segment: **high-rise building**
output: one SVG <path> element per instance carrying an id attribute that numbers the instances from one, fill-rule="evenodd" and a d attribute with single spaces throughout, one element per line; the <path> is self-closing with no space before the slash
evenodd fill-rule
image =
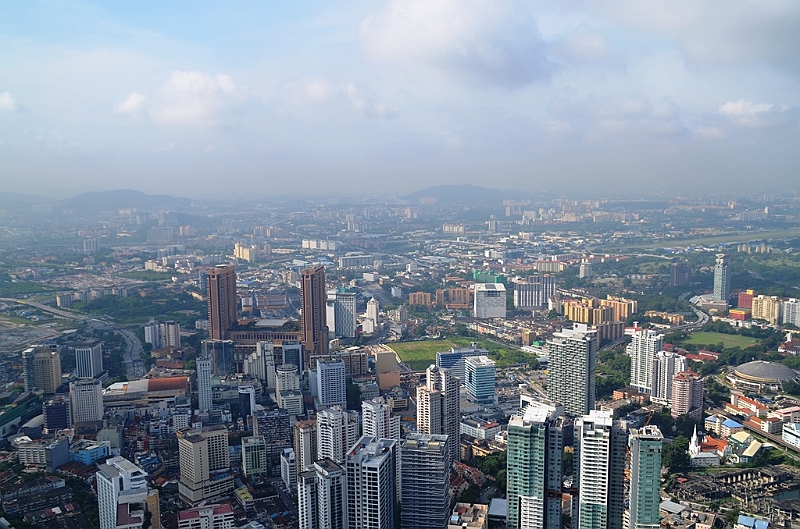
<path id="1" fill-rule="evenodd" d="M 302 317 L 301 321 L 302 329 L 303 359 L 302 370 L 309 369 L 311 355 L 326 355 L 328 351 L 328 328 L 326 318 L 326 304 L 327 296 L 325 286 L 325 267 L 320 265 L 301 271 L 301 305 Z"/>
<path id="2" fill-rule="evenodd" d="M 537 309 L 547 306 L 549 298 L 555 294 L 555 276 L 546 274 L 529 276 L 526 281 L 515 283 L 514 288 L 514 307 L 520 309 Z"/>
<path id="3" fill-rule="evenodd" d="M 263 436 L 252 436 L 242 438 L 242 470 L 245 476 L 260 475 L 266 475 L 268 471 L 266 442 Z"/>
<path id="4" fill-rule="evenodd" d="M 212 371 L 213 375 L 222 377 L 232 375 L 238 372 L 235 354 L 235 342 L 231 340 L 203 340 L 201 344 L 202 348 L 201 357 L 208 358 L 211 362 Z"/>
<path id="5" fill-rule="evenodd" d="M 318 396 L 318 407 L 327 407 L 336 405 L 345 406 L 347 402 L 346 395 L 346 371 L 344 362 L 339 359 L 324 361 L 317 361 L 316 366 L 316 385 Z"/>
<path id="6" fill-rule="evenodd" d="M 279 408 L 283 409 L 293 415 L 302 415 L 304 412 L 304 407 L 303 398 L 300 389 L 299 375 L 297 373 L 297 366 L 290 364 L 283 364 L 276 369 L 276 402 Z"/>
<path id="7" fill-rule="evenodd" d="M 725 254 L 719 253 L 721 254 L 716 254 L 716 263 L 714 269 L 713 296 L 715 300 L 727 302 L 730 295 L 730 278 L 729 265 L 727 264 Z"/>
<path id="8" fill-rule="evenodd" d="M 673 378 L 672 399 L 671 415 L 675 417 L 686 414 L 698 420 L 702 420 L 703 392 L 703 381 L 699 374 L 688 371 L 678 372 Z"/>
<path id="9" fill-rule="evenodd" d="M 686 285 L 690 280 L 690 267 L 685 263 L 673 261 L 670 266 L 670 276 L 669 285 L 670 287 Z"/>
<path id="10" fill-rule="evenodd" d="M 456 441 L 460 439 L 460 382 L 448 370 L 430 366 L 426 373 L 427 378 L 425 386 L 420 386 L 417 391 L 418 400 L 417 407 L 417 428 L 420 433 L 431 434 L 449 435 L 452 442 L 448 445 L 449 455 L 449 465 L 459 460 L 459 443 Z"/>
<path id="11" fill-rule="evenodd" d="M 387 403 L 383 397 L 377 397 L 371 400 L 362 401 L 362 415 L 363 435 L 380 439 L 400 439 L 400 416 L 391 414 L 391 406 Z"/>
<path id="12" fill-rule="evenodd" d="M 23 375 L 26 391 L 32 391 L 37 388 L 47 394 L 55 393 L 56 389 L 61 385 L 61 362 L 60 355 L 57 350 L 44 346 L 35 346 L 27 349 L 22 353 L 23 363 Z"/>
<path id="13" fill-rule="evenodd" d="M 347 454 L 345 464 L 347 479 L 347 524 L 350 529 L 395 529 L 395 508 L 398 500 L 397 489 L 397 441 L 390 439 L 380 439 L 366 435 L 361 437 Z"/>
<path id="14" fill-rule="evenodd" d="M 380 306 L 378 302 L 373 296 L 367 303 L 366 317 L 373 320 L 376 325 L 379 323 L 379 318 Z"/>
<path id="15" fill-rule="evenodd" d="M 359 429 L 359 416 L 358 412 L 345 410 L 339 405 L 318 412 L 316 425 L 317 433 L 317 459 L 328 458 L 338 463 L 342 463 L 347 452 L 358 439 Z"/>
<path id="16" fill-rule="evenodd" d="M 347 528 L 347 508 L 346 475 L 344 468 L 328 458 L 314 462 L 311 470 L 298 474 L 299 529 L 317 529 L 321 528 L 342 529 Z"/>
<path id="17" fill-rule="evenodd" d="M 782 302 L 781 313 L 781 324 L 791 324 L 796 327 L 800 327 L 800 300 L 793 298 L 791 298 Z"/>
<path id="18" fill-rule="evenodd" d="M 475 404 L 482 406 L 489 406 L 495 404 L 496 400 L 495 383 L 496 366 L 495 362 L 486 356 L 474 356 L 465 358 L 465 385 L 467 392 L 468 399 Z"/>
<path id="19" fill-rule="evenodd" d="M 561 529 L 561 499 L 562 461 L 564 417 L 563 406 L 557 403 L 540 402 L 526 406 L 521 415 L 512 417 L 508 425 L 507 482 L 508 515 L 507 524 L 508 529 Z"/>
<path id="20" fill-rule="evenodd" d="M 207 284 L 208 328 L 210 340 L 226 340 L 228 330 L 237 323 L 237 301 L 235 265 L 220 264 L 209 270 L 206 278 Z"/>
<path id="21" fill-rule="evenodd" d="M 287 490 L 292 491 L 296 488 L 297 482 L 297 474 L 296 459 L 294 451 L 292 448 L 285 448 L 280 456 L 281 466 L 281 478 L 287 488 Z"/>
<path id="22" fill-rule="evenodd" d="M 73 424 L 102 421 L 104 411 L 103 407 L 102 388 L 100 380 L 91 378 L 82 378 L 70 382 L 70 408 L 72 412 L 72 420 Z"/>
<path id="23" fill-rule="evenodd" d="M 579 494 L 577 500 L 573 499 L 573 529 L 621 529 L 623 520 L 625 471 L 627 440 L 627 434 L 610 412 L 594 410 L 576 420 L 574 440 L 575 448 L 575 481 L 578 485 Z"/>
<path id="24" fill-rule="evenodd" d="M 71 424 L 71 418 L 69 402 L 66 398 L 60 396 L 42 403 L 42 408 L 44 423 L 44 429 L 46 433 L 51 434 L 63 429 L 69 428 Z"/>
<path id="25" fill-rule="evenodd" d="M 357 327 L 357 317 L 356 293 L 337 292 L 335 298 L 334 312 L 335 324 L 335 332 L 337 336 L 349 338 L 355 338 Z"/>
<path id="26" fill-rule="evenodd" d="M 145 513 L 147 509 L 149 492 L 147 484 L 147 474 L 141 469 L 123 457 L 113 457 L 98 465 L 98 470 L 95 476 L 96 480 L 99 521 L 99 529 L 141 528 L 145 518 Z"/>
<path id="27" fill-rule="evenodd" d="M 299 367 L 300 369 L 303 365 L 303 347 L 301 343 L 297 341 L 290 341 L 281 343 L 281 352 L 282 364 L 291 364 Z"/>
<path id="28" fill-rule="evenodd" d="M 75 346 L 76 364 L 76 373 L 79 378 L 93 378 L 98 377 L 103 370 L 102 343 L 98 341 L 81 344 Z"/>
<path id="29" fill-rule="evenodd" d="M 293 427 L 293 443 L 296 460 L 296 465 L 298 474 L 310 469 L 317 457 L 317 443 L 316 420 L 297 421 Z"/>
<path id="30" fill-rule="evenodd" d="M 178 441 L 180 476 L 178 486 L 179 493 L 182 500 L 189 505 L 195 505 L 203 501 L 210 501 L 229 493 L 233 490 L 233 475 L 230 471 L 230 464 L 228 438 L 228 430 L 223 424 L 198 428 L 188 428 L 180 430 L 176 433 Z"/>
<path id="31" fill-rule="evenodd" d="M 291 417 L 289 411 L 278 409 L 267 411 L 259 409 L 253 417 L 254 427 L 254 435 L 264 437 L 266 448 L 267 465 L 271 476 L 279 476 L 280 468 L 280 456 L 283 450 L 292 446 L 291 441 L 291 428 L 290 421 Z"/>
<path id="32" fill-rule="evenodd" d="M 240 385 L 238 388 L 238 400 L 240 415 L 244 417 L 252 415 L 256 410 L 256 391 L 254 385 Z"/>
<path id="33" fill-rule="evenodd" d="M 575 323 L 573 329 L 565 329 L 553 334 L 553 338 L 547 342 L 550 350 L 549 372 L 547 380 L 547 393 L 550 400 L 562 403 L 566 414 L 573 417 L 583 415 L 594 409 L 595 395 L 595 369 L 598 347 L 596 332 L 588 329 L 587 325 Z"/>
<path id="34" fill-rule="evenodd" d="M 400 455 L 401 459 L 401 525 L 403 529 L 442 529 L 446 526 L 450 508 L 449 484 L 450 480 L 450 463 L 451 459 L 449 445 L 452 441 L 458 443 L 459 437 L 451 438 L 446 435 L 413 433 L 401 441 Z"/>
<path id="35" fill-rule="evenodd" d="M 759 295 L 752 298 L 751 313 L 751 318 L 766 321 L 771 324 L 777 325 L 780 319 L 782 301 L 776 296 L 771 296 Z"/>
<path id="36" fill-rule="evenodd" d="M 655 355 L 663 349 L 663 335 L 649 329 L 642 329 L 633 333 L 631 342 L 627 345 L 626 350 L 631 359 L 631 376 L 630 383 L 631 387 L 642 393 L 651 394 L 653 387 L 653 363 Z"/>
<path id="37" fill-rule="evenodd" d="M 210 411 L 212 406 L 212 364 L 210 359 L 206 357 L 201 357 L 196 360 L 196 372 L 198 392 L 198 408 L 201 413 L 206 413 Z"/>
<path id="38" fill-rule="evenodd" d="M 474 294 L 473 305 L 473 317 L 478 319 L 497 318 L 506 318 L 506 292 L 505 285 L 501 283 L 476 283 L 473 287 Z"/>
<path id="39" fill-rule="evenodd" d="M 671 405 L 672 401 L 672 393 L 673 379 L 676 374 L 687 369 L 687 361 L 685 357 L 673 352 L 659 351 L 656 355 L 653 362 L 653 390 L 651 396 L 652 401 L 660 404 Z"/>
<path id="40" fill-rule="evenodd" d="M 267 391 L 275 389 L 275 379 L 276 375 L 274 357 L 274 346 L 272 342 L 265 342 L 261 341 L 256 343 L 256 350 L 245 358 L 243 365 L 243 373 L 248 374 L 256 378 L 262 382 L 262 387 Z"/>
<path id="41" fill-rule="evenodd" d="M 661 454 L 663 437 L 657 426 L 649 425 L 637 430 L 632 430 L 629 439 L 630 463 L 629 522 L 629 529 L 659 529 L 660 525 L 659 513 L 661 500 Z"/>

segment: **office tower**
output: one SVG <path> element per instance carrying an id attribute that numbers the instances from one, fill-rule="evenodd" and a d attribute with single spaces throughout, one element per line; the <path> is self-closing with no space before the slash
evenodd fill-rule
<path id="1" fill-rule="evenodd" d="M 496 363 L 486 356 L 474 356 L 465 359 L 465 385 L 467 392 L 468 399 L 475 404 L 482 406 L 489 406 L 495 404 L 496 400 L 495 384 Z"/>
<path id="2" fill-rule="evenodd" d="M 337 336 L 349 338 L 354 338 L 356 334 L 357 324 L 356 293 L 337 292 L 335 296 L 334 312 L 335 326 L 335 332 Z"/>
<path id="3" fill-rule="evenodd" d="M 547 393 L 550 400 L 562 403 L 566 414 L 573 417 L 585 414 L 594 408 L 595 396 L 595 369 L 598 347 L 596 331 L 590 331 L 585 324 L 575 323 L 573 329 L 565 329 L 553 334 L 553 338 L 547 342 L 550 350 L 549 372 L 547 380 Z"/>
<path id="4" fill-rule="evenodd" d="M 512 417 L 508 425 L 507 478 L 508 517 L 507 524 L 508 529 L 561 529 L 561 496 L 564 413 L 563 406 L 557 403 L 547 402 L 539 402 L 527 406 L 520 415 Z"/>
<path id="5" fill-rule="evenodd" d="M 54 393 L 61 384 L 61 361 L 60 356 L 57 350 L 41 346 L 35 346 L 27 349 L 22 353 L 23 363 L 23 376 L 26 391 L 41 390 L 48 394 Z"/>
<path id="6" fill-rule="evenodd" d="M 328 458 L 338 463 L 342 463 L 346 453 L 357 440 L 359 432 L 359 412 L 345 410 L 338 405 L 318 412 L 316 425 L 317 433 L 317 459 Z"/>
<path id="7" fill-rule="evenodd" d="M 725 254 L 719 253 L 721 254 L 716 254 L 716 263 L 714 269 L 713 296 L 715 300 L 728 302 L 727 301 L 730 295 L 730 277 L 729 266 L 726 261 Z"/>
<path id="8" fill-rule="evenodd" d="M 267 462 L 271 476 L 278 476 L 280 463 L 279 459 L 283 449 L 291 447 L 291 427 L 290 423 L 291 417 L 289 411 L 278 409 L 267 411 L 259 409 L 253 417 L 255 436 L 263 436 L 266 444 Z"/>
<path id="9" fill-rule="evenodd" d="M 443 529 L 446 525 L 449 514 L 450 502 L 449 490 L 451 458 L 449 444 L 454 441 L 457 446 L 459 437 L 452 438 L 446 435 L 413 433 L 401 441 L 400 455 L 401 459 L 401 525 L 403 529 Z"/>
<path id="10" fill-rule="evenodd" d="M 281 356 L 283 364 L 291 364 L 301 368 L 303 365 L 303 348 L 301 343 L 296 341 L 291 341 L 281 343 Z"/>
<path id="11" fill-rule="evenodd" d="M 346 373 L 344 361 L 339 359 L 326 361 L 317 361 L 316 372 L 318 399 L 319 407 L 325 407 L 337 405 L 346 406 L 347 402 L 346 395 Z"/>
<path id="12" fill-rule="evenodd" d="M 659 351 L 656 355 L 653 362 L 653 390 L 651 396 L 652 401 L 660 404 L 671 405 L 672 401 L 673 378 L 677 373 L 686 371 L 687 367 L 687 360 L 685 357 L 673 352 Z"/>
<path id="13" fill-rule="evenodd" d="M 201 356 L 211 360 L 212 371 L 213 375 L 221 377 L 233 375 L 237 373 L 237 369 L 235 355 L 235 342 L 231 340 L 205 340 L 201 342 L 202 350 Z"/>
<path id="14" fill-rule="evenodd" d="M 459 379 L 460 382 L 463 386 L 465 379 L 465 359 L 470 356 L 485 356 L 489 351 L 480 349 L 474 346 L 460 348 L 452 347 L 450 351 L 445 351 L 437 352 L 435 365 L 439 368 L 449 369 L 451 375 Z"/>
<path id="15" fill-rule="evenodd" d="M 539 309 L 547 306 L 548 301 L 551 296 L 555 295 L 555 276 L 547 275 L 534 275 L 528 277 L 527 281 L 518 282 L 514 284 L 513 300 L 515 308 L 522 309 Z"/>
<path id="16" fill-rule="evenodd" d="M 96 480 L 99 521 L 99 529 L 115 529 L 141 526 L 144 521 L 148 500 L 147 474 L 133 463 L 122 457 L 113 457 L 98 465 L 98 470 L 95 476 Z"/>
<path id="17" fill-rule="evenodd" d="M 235 265 L 219 264 L 209 271 L 206 278 L 207 284 L 208 328 L 210 340 L 225 340 L 229 329 L 237 323 L 237 301 Z"/>
<path id="18" fill-rule="evenodd" d="M 276 402 L 279 408 L 283 409 L 293 415 L 303 415 L 305 411 L 303 397 L 300 388 L 299 377 L 297 373 L 297 366 L 290 364 L 285 364 L 278 367 L 276 371 Z"/>
<path id="19" fill-rule="evenodd" d="M 206 413 L 210 411 L 212 407 L 212 386 L 211 382 L 212 374 L 212 364 L 210 358 L 198 358 L 196 361 L 196 370 L 198 393 L 198 408 L 201 413 Z"/>
<path id="20" fill-rule="evenodd" d="M 575 481 L 578 485 L 579 494 L 576 502 L 573 498 L 573 529 L 622 529 L 624 498 L 624 476 L 626 459 L 627 435 L 618 422 L 614 421 L 610 412 L 594 410 L 576 420 L 574 440 Z"/>
<path id="21" fill-rule="evenodd" d="M 764 320 L 773 325 L 777 325 L 780 319 L 782 301 L 776 296 L 769 296 L 759 295 L 752 298 L 751 313 L 751 318 L 754 320 Z"/>
<path id="22" fill-rule="evenodd" d="M 347 479 L 347 524 L 350 529 L 394 529 L 395 507 L 397 503 L 397 441 L 389 439 L 380 439 L 366 435 L 361 437 L 347 454 L 345 464 Z"/>
<path id="23" fill-rule="evenodd" d="M 45 433 L 51 434 L 63 429 L 69 428 L 71 424 L 71 419 L 69 401 L 63 397 L 57 397 L 51 400 L 43 402 L 42 409 Z"/>
<path id="24" fill-rule="evenodd" d="M 76 363 L 76 373 L 79 378 L 94 378 L 100 375 L 103 370 L 102 343 L 99 341 L 75 345 Z"/>
<path id="25" fill-rule="evenodd" d="M 430 366 L 426 372 L 427 378 L 425 386 L 420 386 L 417 391 L 418 400 L 417 409 L 417 426 L 419 433 L 449 435 L 451 440 L 457 440 L 449 444 L 449 464 L 460 460 L 459 455 L 460 423 L 460 383 L 448 370 Z"/>
<path id="26" fill-rule="evenodd" d="M 301 321 L 302 331 L 303 358 L 302 369 L 306 370 L 310 365 L 310 357 L 317 355 L 326 355 L 328 351 L 328 331 L 326 319 L 326 302 L 327 296 L 325 288 L 325 267 L 320 265 L 315 267 L 303 270 L 301 274 L 301 305 L 302 317 Z"/>
<path id="27" fill-rule="evenodd" d="M 174 321 L 166 321 L 158 324 L 160 343 L 160 347 L 172 347 L 177 348 L 181 346 L 180 337 L 180 325 Z"/>
<path id="28" fill-rule="evenodd" d="M 660 489 L 661 483 L 661 454 L 663 437 L 657 426 L 650 425 L 637 430 L 632 430 L 629 439 L 630 462 L 629 529 L 659 529 L 660 525 L 659 514 L 661 499 Z"/>
<path id="29" fill-rule="evenodd" d="M 473 299 L 473 317 L 478 319 L 497 318 L 506 318 L 506 292 L 505 285 L 501 283 L 476 283 L 473 287 L 474 298 Z"/>
<path id="30" fill-rule="evenodd" d="M 345 529 L 347 525 L 347 507 L 346 478 L 345 469 L 329 459 L 323 459 L 314 463 L 311 470 L 299 474 L 298 479 L 299 529 Z"/>
<path id="31" fill-rule="evenodd" d="M 228 430 L 223 424 L 199 428 L 187 428 L 176 432 L 178 442 L 180 475 L 178 488 L 181 499 L 189 505 L 195 505 L 203 501 L 211 500 L 231 492 L 233 488 L 233 475 L 230 471 L 228 436 Z"/>
<path id="32" fill-rule="evenodd" d="M 256 393 L 255 388 L 251 385 L 238 386 L 240 417 L 246 417 L 252 415 L 256 409 Z"/>
<path id="33" fill-rule="evenodd" d="M 262 387 L 267 391 L 275 389 L 275 378 L 276 376 L 274 358 L 274 346 L 272 342 L 256 342 L 256 351 L 248 355 L 243 364 L 243 373 L 253 376 L 262 382 Z"/>
<path id="34" fill-rule="evenodd" d="M 690 280 L 690 269 L 687 264 L 675 261 L 670 264 L 670 276 L 669 285 L 670 287 L 686 285 Z"/>
<path id="35" fill-rule="evenodd" d="M 651 394 L 653 387 L 653 361 L 656 354 L 663 349 L 663 335 L 649 329 L 642 329 L 633 333 L 631 342 L 626 346 L 626 353 L 631 357 L 631 375 L 630 384 L 632 388 L 642 393 Z"/>
<path id="36" fill-rule="evenodd" d="M 73 424 L 98 421 L 102 420 L 104 410 L 103 410 L 102 387 L 100 380 L 89 378 L 82 378 L 74 381 L 70 382 L 70 406 L 72 413 L 72 420 Z"/>
<path id="37" fill-rule="evenodd" d="M 293 427 L 293 443 L 296 460 L 297 472 L 299 473 L 309 470 L 317 456 L 317 441 L 316 420 L 297 421 Z"/>
<path id="38" fill-rule="evenodd" d="M 781 313 L 781 324 L 791 324 L 797 327 L 800 327 L 800 300 L 793 298 L 791 298 L 782 302 Z"/>
<path id="39" fill-rule="evenodd" d="M 400 439 L 400 416 L 391 414 L 391 406 L 387 403 L 383 397 L 377 397 L 371 400 L 362 401 L 362 415 L 363 435 L 377 438 L 378 439 Z"/>
<path id="40" fill-rule="evenodd" d="M 378 302 L 373 296 L 367 303 L 366 317 L 373 320 L 376 325 L 379 323 L 379 318 L 380 306 Z"/>
<path id="41" fill-rule="evenodd" d="M 297 472 L 296 459 L 294 451 L 292 448 L 285 448 L 280 456 L 281 470 L 281 478 L 287 488 L 291 492 L 296 488 L 297 482 Z"/>
<path id="42" fill-rule="evenodd" d="M 264 475 L 268 473 L 267 452 L 266 442 L 263 436 L 242 437 L 242 470 L 245 476 L 260 475 Z"/>
<path id="43" fill-rule="evenodd" d="M 702 420 L 703 392 L 703 381 L 699 374 L 688 371 L 684 371 L 676 374 L 673 378 L 671 415 L 675 417 L 686 414 L 698 420 Z"/>

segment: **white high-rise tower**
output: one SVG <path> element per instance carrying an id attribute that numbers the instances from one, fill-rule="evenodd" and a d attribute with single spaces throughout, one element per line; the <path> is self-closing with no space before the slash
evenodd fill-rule
<path id="1" fill-rule="evenodd" d="M 631 359 L 631 377 L 630 386 L 642 393 L 651 394 L 653 387 L 653 363 L 655 355 L 663 349 L 663 335 L 649 329 L 642 329 L 633 334 L 631 343 L 626 347 L 626 351 Z"/>
<path id="2" fill-rule="evenodd" d="M 211 385 L 212 371 L 212 363 L 210 358 L 198 358 L 196 361 L 196 369 L 198 392 L 198 408 L 201 413 L 206 413 L 211 410 L 212 404 L 212 389 Z"/>

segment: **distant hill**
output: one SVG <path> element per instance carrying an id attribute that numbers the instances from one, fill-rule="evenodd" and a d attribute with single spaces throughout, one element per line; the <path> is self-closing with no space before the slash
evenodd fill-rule
<path id="1" fill-rule="evenodd" d="M 460 185 L 443 185 L 431 187 L 414 192 L 401 198 L 413 203 L 418 203 L 422 197 L 432 197 L 442 204 L 487 205 L 500 205 L 505 200 L 522 200 L 531 198 L 530 193 L 517 190 L 502 190 L 464 184 Z"/>
<path id="2" fill-rule="evenodd" d="M 54 202 L 54 200 L 50 198 L 34 195 L 23 194 L 7 192 L 0 193 L 0 209 L 16 210 L 23 209 L 29 209 L 31 205 L 38 204 L 46 204 Z"/>
<path id="3" fill-rule="evenodd" d="M 150 209 L 162 207 L 187 207 L 191 202 L 189 198 L 175 197 L 168 195 L 149 195 L 140 191 L 125 189 L 127 190 L 119 190 L 92 192 L 83 193 L 57 202 L 57 208 L 62 209 L 72 209 L 76 212 L 96 212 L 106 210 L 114 210 L 122 208 L 133 208 Z"/>

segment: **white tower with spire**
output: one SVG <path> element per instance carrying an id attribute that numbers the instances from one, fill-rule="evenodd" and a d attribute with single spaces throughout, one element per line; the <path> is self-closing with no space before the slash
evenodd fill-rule
<path id="1" fill-rule="evenodd" d="M 697 434 L 697 428 L 695 424 L 693 435 L 690 442 L 689 448 L 689 452 L 690 456 L 696 456 L 700 454 L 701 448 L 700 441 Z"/>

